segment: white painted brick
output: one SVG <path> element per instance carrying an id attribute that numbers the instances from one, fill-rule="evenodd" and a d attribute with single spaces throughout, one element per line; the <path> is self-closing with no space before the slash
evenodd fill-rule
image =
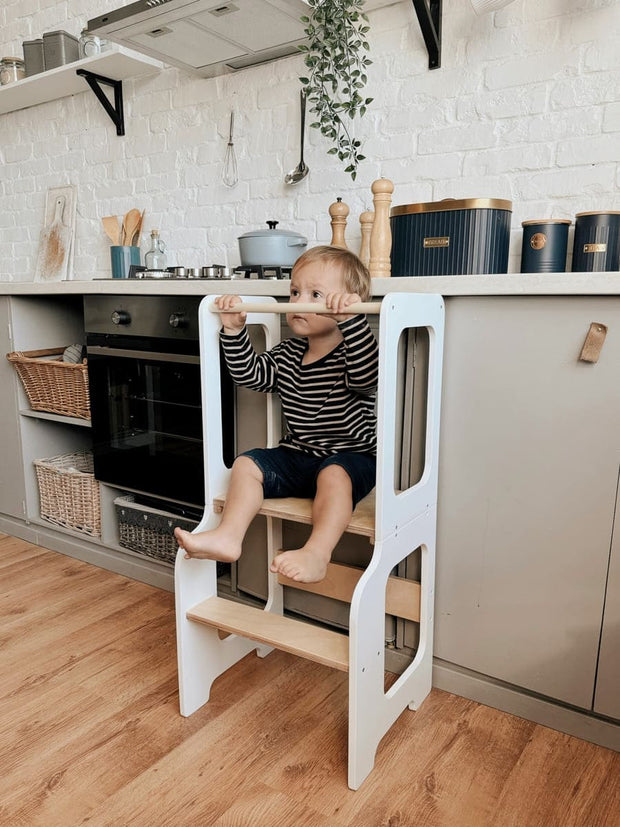
<path id="1" fill-rule="evenodd" d="M 584 61 L 584 67 L 586 71 L 596 71 L 614 69 L 620 69 L 620 50 L 617 36 L 609 38 L 603 39 L 588 47 L 585 54 Z"/>
<path id="2" fill-rule="evenodd" d="M 565 34 L 569 41 L 576 44 L 602 40 L 620 35 L 620 15 L 616 2 L 604 8 L 598 9 L 585 10 L 578 14 L 562 18 Z"/>
<path id="3" fill-rule="evenodd" d="M 498 140 L 502 143 L 508 145 L 521 142 L 536 143 L 546 141 L 554 142 L 569 137 L 599 134 L 601 126 L 602 113 L 599 107 L 591 107 L 560 112 L 548 113 L 530 118 L 508 119 L 498 122 L 497 127 Z"/>
<path id="4" fill-rule="evenodd" d="M 483 176 L 502 174 L 507 174 L 518 171 L 546 169 L 552 165 L 553 149 L 548 143 L 533 144 L 529 143 L 513 147 L 499 147 L 474 153 L 467 153 L 464 159 L 463 168 L 463 174 Z"/>
<path id="5" fill-rule="evenodd" d="M 620 98 L 620 71 L 610 71 L 612 72 L 590 73 L 574 78 L 565 79 L 553 83 L 550 90 L 549 99 L 550 108 L 554 110 L 569 109 L 576 106 L 593 106 L 610 102 Z"/>
<path id="6" fill-rule="evenodd" d="M 555 48 L 545 53 L 509 60 L 502 63 L 497 62 L 487 67 L 485 71 L 485 84 L 490 89 L 499 89 L 507 87 L 535 84 L 545 80 L 552 80 L 563 77 L 576 75 L 578 67 L 578 54 L 576 50 L 568 52 L 564 49 Z"/>
<path id="7" fill-rule="evenodd" d="M 515 199 L 540 199 L 545 196 L 553 199 L 570 197 L 579 192 L 583 197 L 592 196 L 600 197 L 608 190 L 610 177 L 615 174 L 615 165 L 602 164 L 572 169 L 569 176 L 565 170 L 559 170 L 541 171 L 534 175 L 530 174 L 517 174 L 512 177 L 515 194 Z"/>
<path id="8" fill-rule="evenodd" d="M 616 103 L 612 103 L 605 107 L 602 128 L 603 132 L 616 133 L 615 139 L 620 142 L 619 132 L 620 134 L 620 102 Z"/>
<path id="9" fill-rule="evenodd" d="M 510 176 L 494 175 L 496 176 L 478 176 L 460 177 L 439 182 L 434 185 L 432 201 L 447 198 L 463 199 L 468 198 L 497 198 L 513 200 L 512 184 Z"/>
<path id="10" fill-rule="evenodd" d="M 576 139 L 560 143 L 557 149 L 557 164 L 561 167 L 573 167 L 587 164 L 614 163 L 620 161 L 620 141 L 617 135 L 605 134 Z"/>
<path id="11" fill-rule="evenodd" d="M 496 125 L 491 121 L 479 122 L 481 123 L 464 124 L 443 129 L 424 131 L 420 134 L 418 142 L 418 153 L 423 154 L 430 154 L 488 148 L 496 143 L 494 131 Z"/>

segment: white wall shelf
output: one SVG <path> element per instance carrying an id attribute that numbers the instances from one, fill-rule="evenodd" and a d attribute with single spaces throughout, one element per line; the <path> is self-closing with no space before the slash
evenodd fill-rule
<path id="1" fill-rule="evenodd" d="M 79 418 L 32 410 L 30 409 L 23 409 L 19 411 L 20 415 L 37 419 L 42 419 L 80 427 L 92 428 L 91 421 Z"/>
<path id="2" fill-rule="evenodd" d="M 155 73 L 163 68 L 163 64 L 159 61 L 117 45 L 110 45 L 106 51 L 99 55 L 82 59 L 23 79 L 0 88 L 0 115 L 83 92 L 88 90 L 89 86 L 85 78 L 77 75 L 77 70 L 80 69 L 118 81 L 142 75 Z"/>

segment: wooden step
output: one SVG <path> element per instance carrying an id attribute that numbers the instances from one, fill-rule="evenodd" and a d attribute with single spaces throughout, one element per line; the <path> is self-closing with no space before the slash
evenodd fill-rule
<path id="1" fill-rule="evenodd" d="M 348 671 L 348 636 L 307 623 L 275 614 L 219 597 L 210 597 L 195 606 L 187 612 L 187 618 L 245 638 L 270 645 L 287 652 L 344 671 Z"/>
<path id="2" fill-rule="evenodd" d="M 304 524 L 311 524 L 312 499 L 292 498 L 277 498 L 265 499 L 259 513 L 267 516 Z M 375 495 L 373 491 L 357 504 L 346 532 L 369 537 L 371 542 L 374 543 L 375 531 Z M 225 497 L 214 498 L 213 507 L 215 512 L 219 513 L 224 509 Z"/>
<path id="3" fill-rule="evenodd" d="M 322 581 L 314 583 L 301 583 L 290 579 L 282 575 L 278 575 L 278 582 L 283 585 L 350 603 L 355 588 L 364 570 L 356 567 L 329 562 L 326 576 Z M 394 576 L 388 576 L 386 588 L 386 614 L 417 622 L 420 620 L 420 582 Z"/>

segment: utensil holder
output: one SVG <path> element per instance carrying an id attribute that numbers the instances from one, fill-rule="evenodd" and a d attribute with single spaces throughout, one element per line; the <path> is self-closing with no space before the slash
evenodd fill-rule
<path id="1" fill-rule="evenodd" d="M 111 254 L 111 264 L 112 278 L 125 279 L 129 277 L 131 265 L 140 265 L 140 248 L 136 246 L 122 246 L 111 246 L 110 250 Z"/>

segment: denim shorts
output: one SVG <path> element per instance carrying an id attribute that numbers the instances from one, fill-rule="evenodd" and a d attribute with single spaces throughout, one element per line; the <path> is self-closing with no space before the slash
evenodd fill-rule
<path id="1" fill-rule="evenodd" d="M 330 465 L 338 465 L 346 471 L 352 481 L 353 507 L 374 488 L 376 475 L 376 456 L 367 453 L 347 452 L 336 453 L 325 457 L 316 457 L 307 453 L 283 446 L 273 448 L 253 449 L 241 454 L 252 459 L 263 474 L 263 490 L 265 498 L 302 497 L 314 498 L 316 491 L 316 481 L 320 471 Z"/>

